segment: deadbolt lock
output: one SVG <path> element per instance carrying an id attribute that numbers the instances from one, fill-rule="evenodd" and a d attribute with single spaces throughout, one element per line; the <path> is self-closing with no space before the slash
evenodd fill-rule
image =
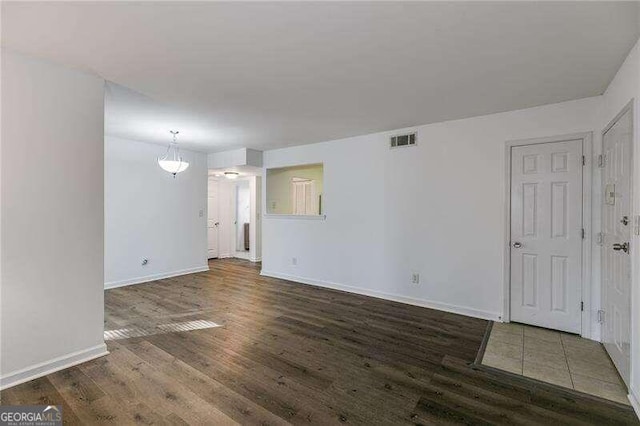
<path id="1" fill-rule="evenodd" d="M 629 251 L 629 243 L 627 242 L 621 244 L 619 243 L 617 243 L 613 244 L 613 250 L 618 251 L 624 251 L 622 252 L 628 253 Z"/>

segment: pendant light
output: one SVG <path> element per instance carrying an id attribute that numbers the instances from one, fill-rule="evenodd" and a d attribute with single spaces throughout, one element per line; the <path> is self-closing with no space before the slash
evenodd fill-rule
<path id="1" fill-rule="evenodd" d="M 185 171 L 189 167 L 189 163 L 183 160 L 180 155 L 178 146 L 176 138 L 179 132 L 171 130 L 170 132 L 173 136 L 173 139 L 168 146 L 166 154 L 162 157 L 157 159 L 159 166 L 164 170 L 172 174 L 175 178 L 176 174 Z"/>

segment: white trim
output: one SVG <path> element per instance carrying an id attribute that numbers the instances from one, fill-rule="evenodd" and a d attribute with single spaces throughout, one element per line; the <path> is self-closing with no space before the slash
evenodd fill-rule
<path id="1" fill-rule="evenodd" d="M 200 272 L 204 272 L 209 270 L 209 265 L 187 269 L 151 275 L 133 278 L 119 281 L 105 282 L 104 286 L 105 290 L 115 288 L 131 285 L 138 284 L 178 276 Z"/>
<path id="2" fill-rule="evenodd" d="M 629 390 L 628 398 L 635 412 L 639 419 L 640 419 L 640 398 L 636 395 L 632 389 Z"/>
<path id="3" fill-rule="evenodd" d="M 499 313 L 478 310 L 464 306 L 454 305 L 444 303 L 413 298 L 399 295 L 376 291 L 351 286 L 327 281 L 317 280 L 291 275 L 266 270 L 262 269 L 261 274 L 263 276 L 281 279 L 314 286 L 333 289 L 366 296 L 408 304 L 472 317 L 488 320 L 499 321 Z"/>
<path id="4" fill-rule="evenodd" d="M 40 363 L 31 366 L 8 374 L 0 377 L 0 391 L 8 388 L 52 373 L 61 370 L 83 363 L 108 354 L 106 343 L 101 344 L 65 355 Z"/>
<path id="5" fill-rule="evenodd" d="M 251 258 L 249 259 L 250 261 L 255 263 L 257 262 L 261 262 L 262 260 L 262 258 L 260 257 L 254 257 L 256 258 Z"/>
<path id="6" fill-rule="evenodd" d="M 231 257 L 232 257 L 244 260 L 250 260 L 250 252 L 248 251 L 236 251 L 235 254 L 231 255 Z"/>
<path id="7" fill-rule="evenodd" d="M 582 218 L 585 235 L 582 246 L 582 273 L 581 294 L 584 307 L 581 317 L 581 336 L 591 339 L 594 334 L 591 327 L 592 296 L 591 292 L 592 274 L 591 268 L 592 244 L 592 219 L 591 215 L 593 154 L 593 132 L 582 132 L 548 137 L 519 140 L 513 140 L 505 142 L 505 179 L 504 183 L 505 191 L 505 223 L 504 260 L 503 283 L 503 313 L 500 317 L 501 321 L 510 322 L 510 261 L 511 255 L 510 251 L 511 233 L 510 225 L 511 219 L 511 148 L 519 146 L 559 142 L 582 139 L 582 153 L 585 158 L 586 162 L 582 172 L 583 192 Z"/>
<path id="8" fill-rule="evenodd" d="M 264 214 L 263 217 L 265 219 L 292 219 L 313 220 L 326 220 L 326 215 L 302 215 L 282 214 Z"/>

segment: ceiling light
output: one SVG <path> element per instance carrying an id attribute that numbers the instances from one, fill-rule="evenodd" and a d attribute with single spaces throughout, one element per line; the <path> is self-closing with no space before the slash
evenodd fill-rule
<path id="1" fill-rule="evenodd" d="M 176 174 L 185 171 L 189 167 L 189 163 L 183 160 L 180 155 L 176 137 L 179 132 L 177 131 L 169 131 L 173 136 L 173 140 L 169 144 L 167 151 L 164 157 L 157 159 L 159 166 L 164 170 L 172 174 L 175 178 Z"/>
<path id="2" fill-rule="evenodd" d="M 239 175 L 239 173 L 237 172 L 224 172 L 224 176 L 228 179 L 237 179 Z"/>

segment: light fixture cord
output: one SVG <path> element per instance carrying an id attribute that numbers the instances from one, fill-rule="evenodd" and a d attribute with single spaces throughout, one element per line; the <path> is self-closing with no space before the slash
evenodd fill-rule
<path id="1" fill-rule="evenodd" d="M 179 171 L 182 165 L 182 159 L 180 155 L 179 157 L 179 149 L 176 138 L 176 133 L 173 134 L 174 154 L 174 161 L 176 160 L 176 156 L 179 162 L 178 164 L 177 171 Z M 174 173 L 174 180 L 175 178 L 177 173 L 178 172 Z"/>

